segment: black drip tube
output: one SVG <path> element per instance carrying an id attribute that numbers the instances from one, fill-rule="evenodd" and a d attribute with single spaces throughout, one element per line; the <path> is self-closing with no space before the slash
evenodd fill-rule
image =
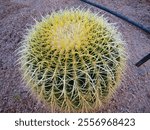
<path id="1" fill-rule="evenodd" d="M 99 4 L 97 4 L 87 0 L 80 0 L 82 1 L 96 7 L 101 9 L 114 15 L 128 22 L 137 27 L 150 34 L 150 29 L 145 27 L 141 24 L 134 21 L 123 15 L 119 13 L 109 9 Z"/>
<path id="2" fill-rule="evenodd" d="M 136 22 L 121 14 L 112 10 L 108 9 L 108 8 L 103 6 L 99 4 L 94 3 L 88 0 L 79 0 L 81 1 L 96 7 L 110 13 L 124 20 L 137 27 L 149 34 L 150 34 L 150 29 L 145 27 L 141 24 Z M 136 65 L 138 67 L 140 66 L 150 59 L 150 53 L 147 55 L 134 65 Z"/>
<path id="3" fill-rule="evenodd" d="M 150 53 L 147 55 L 134 65 L 136 65 L 138 67 L 140 66 L 150 59 Z"/>

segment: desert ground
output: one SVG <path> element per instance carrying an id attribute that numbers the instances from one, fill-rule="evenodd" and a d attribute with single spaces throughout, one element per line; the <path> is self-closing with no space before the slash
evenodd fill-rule
<path id="1" fill-rule="evenodd" d="M 126 42 L 127 54 L 128 54 L 127 65 L 126 71 L 123 78 L 122 77 L 122 82 L 117 91 L 110 101 L 101 108 L 96 112 L 108 112 L 117 113 L 121 112 L 146 113 L 150 112 L 150 60 L 141 66 L 136 68 L 135 63 L 137 62 L 146 55 L 150 52 L 150 35 L 141 30 L 118 18 L 110 14 L 95 8 L 84 3 L 79 0 L 0 0 L 0 112 L 16 112 L 20 113 L 31 112 L 51 112 L 51 110 L 45 105 L 39 101 L 33 96 L 31 94 L 25 86 L 22 80 L 22 77 L 19 69 L 20 65 L 16 65 L 16 61 L 18 58 L 16 51 L 20 45 L 27 28 L 28 28 L 35 23 L 34 19 L 40 20 L 42 16 L 49 14 L 54 10 L 56 11 L 60 9 L 76 7 L 80 6 L 86 8 L 90 8 L 94 12 L 100 11 L 107 16 L 110 22 L 117 23 L 118 29 L 122 34 L 123 38 Z M 150 0 L 92 0 L 110 8 L 111 9 L 121 13 L 136 21 L 137 21 L 147 27 L 150 27 Z"/>

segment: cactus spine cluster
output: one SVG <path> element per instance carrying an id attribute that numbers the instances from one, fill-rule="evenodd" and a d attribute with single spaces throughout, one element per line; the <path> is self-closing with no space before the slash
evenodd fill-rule
<path id="1" fill-rule="evenodd" d="M 43 18 L 41 22 L 37 22 L 28 32 L 24 39 L 23 44 L 20 51 L 21 56 L 20 61 L 24 79 L 29 83 L 30 88 L 35 93 L 49 105 L 51 110 L 55 111 L 68 112 L 85 112 L 96 111 L 103 103 L 103 102 L 108 100 L 108 99 L 116 89 L 120 81 L 120 78 L 124 69 L 125 53 L 124 46 L 124 42 L 121 38 L 119 33 L 114 25 L 108 23 L 107 19 L 102 16 L 95 15 L 91 11 L 87 10 L 74 9 L 65 10 L 56 12 Z"/>

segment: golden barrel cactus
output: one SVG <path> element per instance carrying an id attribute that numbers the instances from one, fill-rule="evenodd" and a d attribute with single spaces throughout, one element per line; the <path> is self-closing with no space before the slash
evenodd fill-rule
<path id="1" fill-rule="evenodd" d="M 74 9 L 70 9 L 52 13 L 52 14 L 45 17 L 40 22 L 36 22 L 36 24 L 29 29 L 23 41 L 23 44 L 20 51 L 21 57 L 20 59 L 21 67 L 25 81 L 29 83 L 28 85 L 38 97 L 46 102 L 50 107 L 53 112 L 57 111 L 66 112 L 89 112 L 98 110 L 101 105 L 110 98 L 112 94 L 116 89 L 120 82 L 121 76 L 124 70 L 125 62 L 125 51 L 124 42 L 121 38 L 119 33 L 114 25 L 109 23 L 107 19 L 102 16 L 95 15 L 91 11 L 87 10 Z"/>

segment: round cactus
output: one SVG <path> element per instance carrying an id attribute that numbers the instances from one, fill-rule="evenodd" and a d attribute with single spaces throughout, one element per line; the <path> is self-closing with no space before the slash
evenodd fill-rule
<path id="1" fill-rule="evenodd" d="M 124 70 L 125 60 L 125 51 L 124 42 L 121 38 L 119 33 L 114 25 L 109 23 L 107 19 L 102 16 L 95 15 L 91 11 L 87 10 L 73 9 L 55 12 L 43 18 L 41 22 L 37 22 L 28 32 L 24 39 L 23 44 L 20 51 L 21 55 L 21 68 L 23 72 L 24 79 L 28 82 L 30 87 L 37 96 L 48 104 L 53 112 L 57 111 L 66 112 L 86 112 L 95 111 L 106 101 L 110 98 L 112 94 L 116 89 L 120 82 L 121 76 Z"/>

